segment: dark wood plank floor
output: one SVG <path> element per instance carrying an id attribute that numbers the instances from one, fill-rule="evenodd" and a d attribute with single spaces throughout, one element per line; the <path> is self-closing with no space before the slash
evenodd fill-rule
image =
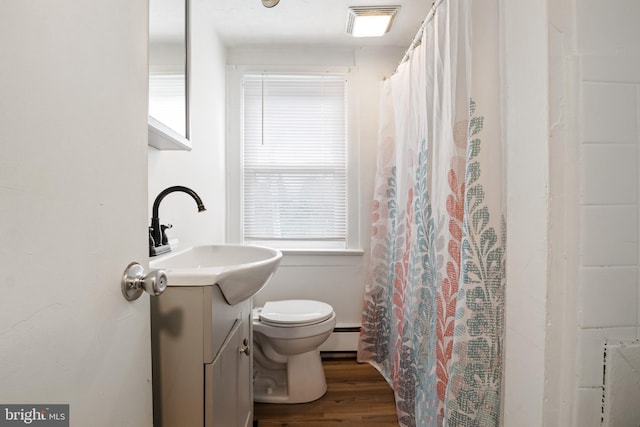
<path id="1" fill-rule="evenodd" d="M 264 404 L 256 403 L 254 409 L 254 419 L 258 421 L 258 427 L 398 427 L 392 390 L 376 369 L 368 364 L 359 364 L 352 358 L 336 358 L 323 360 L 328 386 L 328 392 L 319 400 L 304 404 Z"/>

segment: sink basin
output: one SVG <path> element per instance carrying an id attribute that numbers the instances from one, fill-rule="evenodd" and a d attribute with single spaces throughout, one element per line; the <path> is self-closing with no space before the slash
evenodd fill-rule
<path id="1" fill-rule="evenodd" d="M 168 278 L 168 286 L 203 286 L 218 285 L 228 304 L 233 305 L 251 297 L 266 285 L 276 270 L 282 257 L 282 253 L 274 249 L 256 246 L 232 245 L 204 245 L 178 251 L 157 257 L 150 260 L 150 268 L 166 270 Z"/>

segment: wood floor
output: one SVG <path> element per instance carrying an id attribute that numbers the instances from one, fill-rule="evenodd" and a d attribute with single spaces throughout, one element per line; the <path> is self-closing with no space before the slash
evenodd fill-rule
<path id="1" fill-rule="evenodd" d="M 258 420 L 258 427 L 394 427 L 398 427 L 392 390 L 376 369 L 368 364 L 359 364 L 352 358 L 338 358 L 323 360 L 328 386 L 328 392 L 320 399 L 311 403 L 286 405 L 280 404 L 264 404 L 256 403 L 254 407 L 254 420 Z"/>

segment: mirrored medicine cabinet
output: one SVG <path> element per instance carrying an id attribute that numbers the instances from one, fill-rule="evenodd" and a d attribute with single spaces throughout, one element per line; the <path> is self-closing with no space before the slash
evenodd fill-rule
<path id="1" fill-rule="evenodd" d="M 149 62 L 149 145 L 161 150 L 191 150 L 189 130 L 189 0 L 149 0 L 149 44 L 148 48 Z"/>

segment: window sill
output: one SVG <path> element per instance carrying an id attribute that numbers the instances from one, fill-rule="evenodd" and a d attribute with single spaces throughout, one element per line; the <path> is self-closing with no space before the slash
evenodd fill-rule
<path id="1" fill-rule="evenodd" d="M 365 252 L 361 249 L 296 249 L 279 249 L 284 255 L 303 256 L 362 256 Z"/>
<path id="2" fill-rule="evenodd" d="M 363 260 L 364 250 L 355 250 L 321 249 L 315 250 L 303 249 L 279 249 L 284 254 L 280 266 L 283 267 L 321 266 L 361 266 Z"/>

